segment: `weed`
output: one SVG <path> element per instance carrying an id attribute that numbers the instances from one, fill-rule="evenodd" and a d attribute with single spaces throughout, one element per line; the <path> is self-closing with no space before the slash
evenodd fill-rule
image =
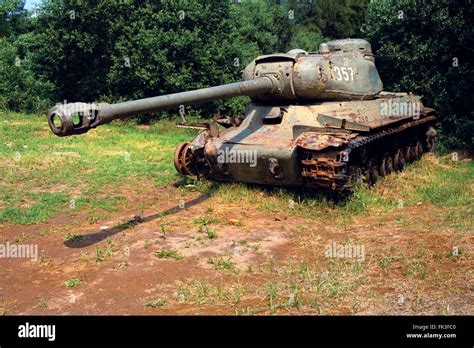
<path id="1" fill-rule="evenodd" d="M 180 285 L 176 291 L 176 295 L 180 303 L 184 303 L 189 302 L 193 303 L 202 304 L 208 302 L 212 302 L 209 298 L 211 294 L 211 289 L 209 285 L 203 280 L 193 280 L 185 285 Z"/>
<path id="2" fill-rule="evenodd" d="M 296 230 L 300 232 L 305 232 L 309 231 L 309 227 L 305 225 L 298 225 L 297 227 L 296 225 Z"/>
<path id="3" fill-rule="evenodd" d="M 164 306 L 167 302 L 166 300 L 162 299 L 156 299 L 158 300 L 153 300 L 145 302 L 145 306 L 151 307 L 154 308 Z"/>
<path id="4" fill-rule="evenodd" d="M 425 279 L 428 273 L 428 266 L 426 261 L 418 259 L 419 258 L 413 258 L 413 259 L 407 270 L 406 274 L 412 276 L 418 275 L 422 278 L 420 279 Z"/>
<path id="5" fill-rule="evenodd" d="M 28 239 L 29 237 L 29 235 L 25 233 L 21 233 L 21 234 L 14 237 L 13 240 L 14 243 L 21 243 Z"/>
<path id="6" fill-rule="evenodd" d="M 254 310 L 247 306 L 248 307 L 246 307 L 242 309 L 236 309 L 235 312 L 236 315 L 250 316 L 254 315 Z"/>
<path id="7" fill-rule="evenodd" d="M 154 253 L 155 256 L 161 259 L 170 259 L 179 260 L 183 259 L 184 256 L 180 254 L 177 250 L 165 248 Z"/>
<path id="8" fill-rule="evenodd" d="M 210 229 L 206 227 L 206 234 L 209 239 L 217 239 L 218 236 L 216 232 L 215 231 Z"/>
<path id="9" fill-rule="evenodd" d="M 72 278 L 64 282 L 64 285 L 69 288 L 75 287 L 81 284 L 82 284 L 82 280 L 79 278 Z"/>
<path id="10" fill-rule="evenodd" d="M 108 238 L 107 243 L 107 247 L 103 248 L 96 247 L 95 250 L 95 261 L 97 262 L 101 262 L 113 256 L 113 247 L 114 245 L 112 240 Z"/>
<path id="11" fill-rule="evenodd" d="M 302 302 L 301 291 L 301 290 L 297 283 L 293 282 L 292 281 L 290 286 L 291 290 L 288 299 L 288 306 L 297 309 L 299 308 Z"/>
<path id="12" fill-rule="evenodd" d="M 64 236 L 64 240 L 67 241 L 77 242 L 81 241 L 85 239 L 85 236 L 83 235 L 77 234 L 73 234 L 69 233 Z"/>
<path id="13" fill-rule="evenodd" d="M 266 267 L 269 273 L 274 273 L 276 270 L 275 266 L 275 262 L 274 257 L 270 255 L 270 256 L 267 257 Z"/>
<path id="14" fill-rule="evenodd" d="M 353 273 L 357 275 L 357 274 L 361 274 L 363 270 L 361 264 L 358 260 L 356 260 L 353 265 L 352 270 Z"/>
<path id="15" fill-rule="evenodd" d="M 224 291 L 224 295 L 226 299 L 230 300 L 232 306 L 234 306 L 238 304 L 241 300 L 243 293 L 241 287 L 237 286 L 238 287 L 231 288 L 231 290 L 226 293 Z"/>
<path id="16" fill-rule="evenodd" d="M 210 258 L 207 263 L 214 265 L 214 269 L 217 270 L 222 270 L 230 272 L 236 272 L 235 265 L 230 259 L 225 259 L 222 257 L 218 257 L 220 258 Z"/>
<path id="17" fill-rule="evenodd" d="M 276 306 L 275 301 L 278 295 L 277 283 L 272 281 L 267 284 L 267 295 L 269 303 L 271 314 L 275 314 Z"/>
<path id="18" fill-rule="evenodd" d="M 425 300 L 421 297 L 418 294 L 414 300 L 411 305 L 411 309 L 416 313 L 418 313 L 422 310 L 424 303 L 425 305 Z"/>
<path id="19" fill-rule="evenodd" d="M 199 226 L 204 226 L 212 224 L 217 222 L 218 221 L 217 217 L 213 216 L 199 216 L 195 218 L 194 218 L 193 222 Z"/>
<path id="20" fill-rule="evenodd" d="M 45 302 L 44 298 L 40 298 L 38 301 L 37 307 L 43 309 L 48 307 L 48 305 L 46 301 Z"/>
<path id="21" fill-rule="evenodd" d="M 166 239 L 166 235 L 165 224 L 162 222 L 160 222 L 160 228 L 161 234 L 161 238 Z"/>
<path id="22" fill-rule="evenodd" d="M 88 218 L 88 223 L 92 225 L 95 224 L 97 224 L 99 221 L 104 219 L 107 218 L 108 215 L 106 214 L 100 213 L 102 214 L 96 214 L 92 213 Z"/>

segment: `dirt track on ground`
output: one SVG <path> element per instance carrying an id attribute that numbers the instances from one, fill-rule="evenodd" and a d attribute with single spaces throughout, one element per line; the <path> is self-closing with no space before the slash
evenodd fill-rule
<path id="1" fill-rule="evenodd" d="M 421 229 L 406 229 L 398 224 L 394 215 L 360 217 L 346 226 L 337 226 L 295 216 L 289 213 L 271 213 L 235 203 L 220 204 L 215 197 L 207 197 L 198 192 L 191 192 L 182 197 L 178 188 L 170 187 L 150 192 L 152 199 L 143 212 L 133 208 L 139 198 L 131 198 L 129 210 L 116 213 L 112 218 L 91 224 L 84 216 L 68 217 L 64 215 L 44 224 L 20 227 L 5 227 L 0 236 L 5 242 L 23 234 L 30 236 L 23 243 L 39 245 L 39 261 L 10 258 L 0 259 L 0 309 L 7 315 L 30 314 L 142 314 L 146 315 L 197 314 L 473 314 L 472 277 L 472 263 L 468 255 L 472 253 L 473 237 L 452 232 L 432 232 Z M 357 264 L 353 260 L 329 259 L 325 256 L 325 247 L 333 242 L 346 243 L 351 241 L 365 246 L 365 259 Z M 404 219 L 415 219 L 419 224 L 436 218 L 437 210 L 429 205 L 403 208 Z M 181 255 L 178 259 L 157 257 L 155 253 L 162 249 L 175 250 Z M 456 258 L 446 257 L 454 245 L 463 245 L 464 254 Z M 210 224 L 196 224 L 196 216 L 217 216 L 217 221 Z M 63 236 L 68 233 L 85 235 L 83 240 L 66 241 Z M 65 280 L 80 278 L 82 283 L 73 287 L 65 287 Z M 154 307 L 145 303 L 158 299 L 163 301 Z M 210 228 L 218 234 L 210 239 L 207 232 Z M 179 208 L 180 198 L 185 201 L 185 209 Z M 277 289 L 273 295 L 269 289 L 272 283 Z"/>

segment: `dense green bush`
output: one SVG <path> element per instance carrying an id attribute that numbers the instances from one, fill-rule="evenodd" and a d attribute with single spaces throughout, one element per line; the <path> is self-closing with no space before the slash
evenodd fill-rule
<path id="1" fill-rule="evenodd" d="M 53 91 L 53 84 L 44 82 L 32 73 L 28 57 L 20 58 L 18 47 L 4 39 L 0 38 L 0 109 L 7 110 L 33 112 L 44 111 L 50 106 L 51 102 L 50 98 Z"/>
<path id="2" fill-rule="evenodd" d="M 386 90 L 401 91 L 409 91 L 424 96 L 424 103 L 437 110 L 440 121 L 441 138 L 445 146 L 452 147 L 457 146 L 473 148 L 474 110 L 472 101 L 474 68 L 474 22 L 474 6 L 467 2 L 421 2 L 414 0 L 395 1 L 385 0 L 371 3 L 368 9 L 366 24 L 364 30 L 377 55 L 376 63 Z"/>
<path id="3" fill-rule="evenodd" d="M 0 38 L 14 38 L 23 33 L 25 33 L 31 30 L 31 19 L 28 14 L 24 7 L 25 5 L 25 0 L 2 0 L 0 3 Z"/>
<path id="4" fill-rule="evenodd" d="M 308 0 L 304 1 L 300 0 L 285 0 L 287 11 L 293 14 L 293 22 L 294 28 L 297 32 L 301 30 L 311 33 L 318 33 L 327 38 L 332 39 L 338 39 L 350 37 L 359 37 L 361 27 L 365 19 L 365 14 L 369 1 L 365 0 Z M 306 49 L 311 48 L 300 47 Z"/>
<path id="5" fill-rule="evenodd" d="M 36 112 L 43 110 L 49 106 L 51 102 L 50 98 L 52 94 L 54 86 L 50 83 L 46 82 L 38 75 L 33 72 L 32 67 L 31 57 L 29 53 L 29 41 L 33 21 L 24 9 L 24 1 L 18 0 L 2 0 L 0 3 L 0 109 L 17 111 Z"/>
<path id="6" fill-rule="evenodd" d="M 465 2 L 421 2 L 416 0 L 342 1 L 257 0 L 237 1 L 202 1 L 196 0 L 150 1 L 127 0 L 119 1 L 98 0 L 93 2 L 72 0 L 44 1 L 34 17 L 24 10 L 24 0 L 2 0 L 0 6 L 0 107 L 17 110 L 34 111 L 56 102 L 93 101 L 116 101 L 153 96 L 232 82 L 240 79 L 240 72 L 255 56 L 297 48 L 316 50 L 320 42 L 330 39 L 364 36 L 370 41 L 377 56 L 377 64 L 386 90 L 409 91 L 423 95 L 426 105 L 436 108 L 440 117 L 441 138 L 446 146 L 473 147 L 472 129 L 474 124 L 473 109 L 470 99 L 473 88 L 473 6 Z M 241 112 L 248 99 L 243 97 L 187 109 L 190 115 L 209 117 L 216 114 L 233 114 Z"/>
<path id="7" fill-rule="evenodd" d="M 291 1 L 279 6 L 275 1 L 253 0 L 238 2 L 221 1 L 209 2 L 195 0 L 155 1 L 112 1 L 102 0 L 87 2 L 67 0 L 59 1 L 45 1 L 34 17 L 26 17 L 30 21 L 25 24 L 25 13 L 22 0 L 8 0 L 3 19 L 4 37 L 12 37 L 16 47 L 18 42 L 24 43 L 19 48 L 28 59 L 32 80 L 49 81 L 54 87 L 52 98 L 55 102 L 94 101 L 101 100 L 114 101 L 146 97 L 232 82 L 239 80 L 241 71 L 257 55 L 285 51 L 295 47 L 313 50 L 326 38 L 317 26 L 319 21 L 331 33 L 336 32 L 340 35 L 353 32 L 352 21 L 333 24 L 330 19 L 341 11 L 355 13 L 349 6 L 337 3 L 332 7 L 320 2 L 311 7 Z M 208 117 L 217 113 L 231 114 L 241 112 L 248 99 L 244 97 L 225 101 L 221 101 L 194 108 L 188 108 L 189 113 Z M 39 98 L 32 90 L 31 99 Z M 324 7 L 324 16 L 319 15 Z"/>
<path id="8" fill-rule="evenodd" d="M 45 74 L 56 87 L 56 100 L 80 101 L 136 99 L 238 81 L 241 69 L 256 56 L 279 48 L 278 26 L 284 25 L 285 13 L 283 8 L 263 2 L 236 4 L 221 2 L 210 3 L 198 1 L 169 1 L 165 2 L 145 1 L 138 6 L 134 1 L 112 2 L 103 0 L 94 5 L 79 5 L 74 2 L 51 2 L 43 6 L 38 15 L 32 52 L 37 74 Z M 235 100 L 212 103 L 196 109 L 201 111 L 203 116 L 219 113 L 233 113 L 242 111 L 246 98 L 240 98 Z"/>

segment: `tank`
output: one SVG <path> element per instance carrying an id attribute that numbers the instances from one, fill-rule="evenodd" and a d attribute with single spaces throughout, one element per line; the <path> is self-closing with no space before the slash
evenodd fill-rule
<path id="1" fill-rule="evenodd" d="M 339 194 L 350 193 L 355 186 L 365 182 L 372 186 L 379 177 L 404 168 L 405 164 L 419 159 L 425 151 L 433 151 L 437 137 L 434 125 L 436 121 L 435 110 L 424 106 L 420 97 L 409 93 L 395 93 L 383 91 L 383 86 L 375 65 L 375 59 L 369 42 L 361 39 L 343 39 L 322 43 L 317 52 L 307 52 L 298 48 L 288 52 L 259 56 L 243 70 L 243 81 L 191 91 L 113 104 L 103 103 L 74 103 L 53 107 L 48 118 L 51 131 L 58 136 L 81 134 L 115 119 L 245 95 L 252 98 L 243 115 L 228 117 L 216 117 L 205 123 L 178 123 L 179 127 L 197 128 L 203 130 L 191 141 L 178 144 L 174 157 L 174 164 L 178 172 L 184 175 L 204 177 L 210 180 L 280 186 L 302 187 Z"/>

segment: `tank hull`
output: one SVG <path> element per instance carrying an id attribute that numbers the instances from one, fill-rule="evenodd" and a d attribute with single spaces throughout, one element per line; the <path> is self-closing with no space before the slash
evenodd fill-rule
<path id="1" fill-rule="evenodd" d="M 213 138 L 200 133 L 190 144 L 194 154 L 193 173 L 202 175 L 211 180 L 230 182 L 238 182 L 278 186 L 295 186 L 316 188 L 321 190 L 346 191 L 362 179 L 374 184 L 377 177 L 395 170 L 401 170 L 404 164 L 420 157 L 422 153 L 431 150 L 432 137 L 426 135 L 436 120 L 432 110 L 423 106 L 419 97 L 404 93 L 386 93 L 382 92 L 376 99 L 360 101 L 328 102 L 301 104 L 270 104 L 252 103 L 247 107 L 244 120 L 240 125 L 228 129 Z M 404 159 L 399 159 L 402 151 Z"/>

